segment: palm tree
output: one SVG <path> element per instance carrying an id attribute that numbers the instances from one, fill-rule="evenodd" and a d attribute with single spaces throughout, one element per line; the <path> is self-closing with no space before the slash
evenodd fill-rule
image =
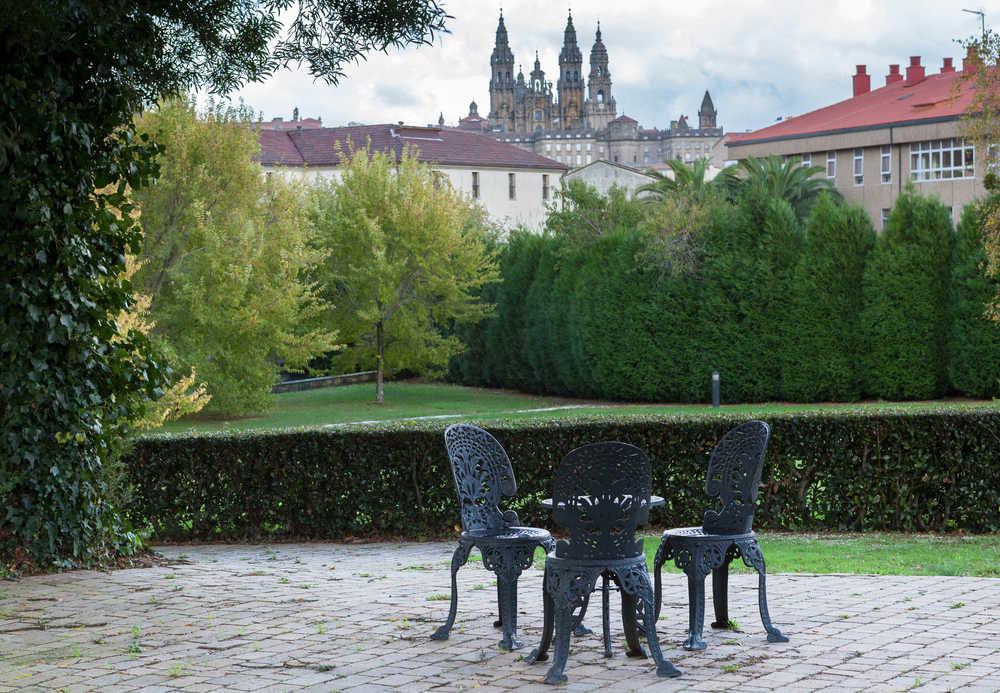
<path id="1" fill-rule="evenodd" d="M 645 193 L 644 199 L 652 203 L 661 202 L 668 196 L 675 193 L 684 192 L 699 196 L 705 193 L 711 183 L 706 178 L 708 163 L 706 159 L 699 159 L 689 166 L 679 160 L 674 160 L 666 162 L 673 176 L 651 169 L 647 170 L 646 174 L 656 179 L 639 187 L 636 193 Z"/>
<path id="2" fill-rule="evenodd" d="M 716 178 L 714 182 L 726 191 L 730 198 L 735 199 L 744 189 L 786 199 L 801 220 L 805 219 L 820 193 L 827 192 L 839 200 L 841 196 L 829 179 L 817 176 L 824 171 L 823 166 L 805 166 L 797 156 L 785 160 L 775 155 L 762 158 L 749 157 L 722 171 Z"/>

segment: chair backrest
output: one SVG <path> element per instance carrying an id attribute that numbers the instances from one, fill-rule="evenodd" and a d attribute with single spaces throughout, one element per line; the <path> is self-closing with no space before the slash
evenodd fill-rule
<path id="1" fill-rule="evenodd" d="M 462 524 L 465 531 L 477 534 L 489 534 L 506 530 L 506 524 L 498 505 L 502 497 L 515 495 L 517 487 L 510 460 L 502 446 L 490 433 L 476 426 L 467 424 L 456 424 L 448 427 L 444 435 L 460 505 Z"/>
<path id="2" fill-rule="evenodd" d="M 721 510 L 708 509 L 704 514 L 703 529 L 706 533 L 719 534 L 738 534 L 750 532 L 762 473 L 763 464 L 770 436 L 770 427 L 764 421 L 749 421 L 730 430 L 715 447 L 710 457 L 705 489 L 708 496 L 721 498 Z"/>
<path id="3" fill-rule="evenodd" d="M 557 542 L 556 556 L 583 559 L 615 559 L 633 557 L 642 554 L 643 542 L 635 538 L 636 527 L 648 521 L 652 483 L 650 461 L 642 451 L 633 445 L 617 442 L 601 442 L 582 446 L 569 452 L 556 470 L 553 499 L 553 518 L 556 523 L 568 531 L 569 539 Z"/>

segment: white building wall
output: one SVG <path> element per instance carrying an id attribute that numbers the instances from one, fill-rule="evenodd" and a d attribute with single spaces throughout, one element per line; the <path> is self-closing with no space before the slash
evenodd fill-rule
<path id="1" fill-rule="evenodd" d="M 472 200 L 474 171 L 479 174 L 479 198 L 475 201 L 482 206 L 493 221 L 509 229 L 519 226 L 535 231 L 540 231 L 544 225 L 547 214 L 547 206 L 553 202 L 560 185 L 561 170 L 441 166 L 433 166 L 435 170 L 445 175 L 456 190 Z M 284 167 L 264 166 L 265 172 L 281 175 L 291 180 L 297 178 L 308 182 L 318 178 L 329 179 L 333 177 L 339 178 L 340 172 L 337 167 Z M 510 197 L 509 174 L 514 174 L 515 186 L 514 199 Z M 543 199 L 544 176 L 548 176 L 549 200 Z"/>
<path id="2" fill-rule="evenodd" d="M 580 179 L 603 195 L 607 194 L 614 185 L 633 194 L 638 187 L 653 182 L 654 178 L 643 173 L 603 161 L 598 161 L 570 172 L 564 177 L 567 181 L 575 179 Z"/>

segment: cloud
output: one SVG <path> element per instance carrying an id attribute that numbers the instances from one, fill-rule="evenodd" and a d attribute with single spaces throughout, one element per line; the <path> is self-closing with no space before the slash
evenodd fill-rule
<path id="1" fill-rule="evenodd" d="M 722 125 L 731 132 L 767 126 L 779 116 L 801 113 L 849 97 L 855 64 L 868 64 L 873 86 L 881 84 L 889 63 L 906 64 L 910 55 L 922 55 L 930 73 L 940 68 L 942 56 L 960 56 L 961 49 L 954 41 L 978 32 L 978 18 L 961 12 L 961 3 L 937 0 L 833 0 L 809 4 L 788 0 L 703 0 L 686 3 L 635 0 L 610 6 L 600 0 L 574 0 L 571 8 L 586 68 L 598 18 L 609 54 L 613 91 L 619 109 L 649 127 L 664 127 L 681 114 L 695 116 L 705 89 L 710 90 Z M 375 55 L 346 69 L 347 79 L 335 87 L 316 82 L 303 71 L 279 73 L 266 82 L 249 86 L 237 93 L 266 117 L 289 116 L 296 105 L 303 116 L 319 116 L 330 126 L 350 121 L 432 123 L 442 111 L 449 124 L 466 114 L 470 100 L 475 100 L 484 116 L 489 110 L 490 60 L 500 3 L 490 0 L 450 0 L 445 7 L 453 16 L 450 34 L 443 35 L 432 45 Z M 503 9 L 515 58 L 529 73 L 537 50 L 548 80 L 558 80 L 558 56 L 566 20 L 565 5 L 525 0 L 504 0 Z M 1000 0 L 983 3 L 988 18 L 1000 12 Z"/>

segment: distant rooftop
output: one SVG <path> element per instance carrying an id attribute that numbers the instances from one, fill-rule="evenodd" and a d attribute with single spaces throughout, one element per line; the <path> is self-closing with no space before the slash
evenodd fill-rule
<path id="1" fill-rule="evenodd" d="M 967 60 L 961 72 L 955 69 L 951 58 L 945 58 L 940 72 L 928 76 L 919 56 L 912 56 L 905 75 L 900 72 L 899 65 L 891 65 L 883 86 L 870 90 L 871 78 L 865 65 L 858 65 L 853 78 L 853 97 L 798 116 L 788 118 L 764 128 L 744 133 L 730 133 L 726 141 L 729 146 L 884 128 L 889 127 L 956 120 L 967 110 L 973 98 L 974 81 L 962 78 L 971 75 Z"/>
<path id="2" fill-rule="evenodd" d="M 498 142 L 494 136 L 453 128 L 412 126 L 399 124 L 381 124 L 330 128 L 275 129 L 263 128 L 258 133 L 261 146 L 259 160 L 263 165 L 278 166 L 335 166 L 341 163 L 341 152 L 364 146 L 369 141 L 374 151 L 392 152 L 398 160 L 405 146 L 415 147 L 419 161 L 444 165 L 569 170 L 565 164 L 533 153 L 516 146 Z"/>

